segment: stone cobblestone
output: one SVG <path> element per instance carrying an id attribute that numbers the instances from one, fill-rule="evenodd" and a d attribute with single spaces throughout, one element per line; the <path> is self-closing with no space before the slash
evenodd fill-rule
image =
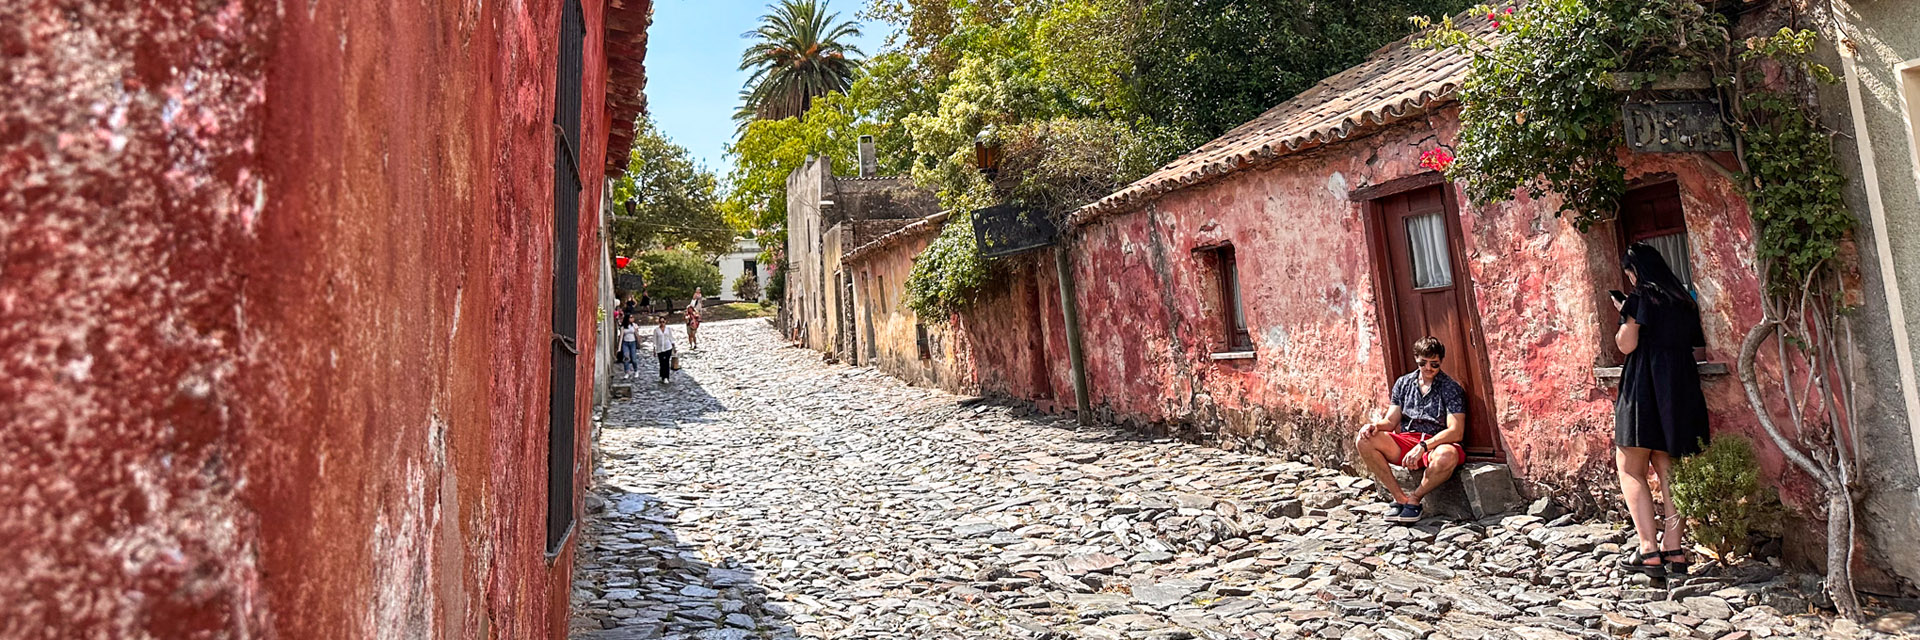
<path id="1" fill-rule="evenodd" d="M 1387 526 L 1372 482 L 1320 466 L 1145 437 L 906 385 L 872 369 L 823 364 L 819 353 L 787 346 L 761 319 L 703 326 L 703 351 L 683 354 L 684 369 L 669 386 L 643 376 L 630 399 L 614 401 L 598 434 L 599 466 L 583 539 L 575 595 L 575 637 L 612 639 L 851 638 L 880 639 L 1072 638 L 1176 640 L 1186 638 L 1472 639 L 1880 637 L 1912 629 L 1913 617 L 1886 616 L 1865 627 L 1812 614 L 1808 593 L 1767 565 L 1752 564 L 1669 584 L 1628 581 L 1611 568 L 1627 536 L 1612 526 L 1521 514 L 1457 522 L 1432 518 L 1412 527 Z"/>

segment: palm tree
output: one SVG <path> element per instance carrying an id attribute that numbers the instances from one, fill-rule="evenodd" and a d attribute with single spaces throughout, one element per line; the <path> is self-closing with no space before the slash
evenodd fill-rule
<path id="1" fill-rule="evenodd" d="M 820 0 L 779 0 L 770 13 L 761 17 L 761 27 L 742 36 L 757 40 L 743 53 L 740 70 L 754 70 L 742 93 L 743 105 L 735 117 L 743 121 L 755 118 L 778 119 L 802 115 L 815 98 L 833 92 L 844 92 L 850 85 L 859 65 L 860 49 L 844 42 L 862 34 L 858 25 L 851 21 L 840 21 L 837 13 L 828 13 L 826 3 Z"/>

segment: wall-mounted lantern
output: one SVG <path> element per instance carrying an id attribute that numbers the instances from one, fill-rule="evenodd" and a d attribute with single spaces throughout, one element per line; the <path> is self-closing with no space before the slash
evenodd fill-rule
<path id="1" fill-rule="evenodd" d="M 999 141 L 994 139 L 994 129 L 993 125 L 989 125 L 976 135 L 974 142 L 976 167 L 990 179 L 996 175 L 1002 159 L 1002 149 Z"/>

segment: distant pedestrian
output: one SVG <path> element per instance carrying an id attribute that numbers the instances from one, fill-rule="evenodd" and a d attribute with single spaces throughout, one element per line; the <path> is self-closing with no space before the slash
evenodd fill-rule
<path id="1" fill-rule="evenodd" d="M 701 289 L 696 287 L 693 295 L 693 299 L 685 309 L 685 316 L 690 349 L 698 351 L 698 342 L 697 333 L 701 320 L 703 297 Z"/>
<path id="2" fill-rule="evenodd" d="M 1684 520 L 1677 512 L 1670 492 L 1672 460 L 1700 452 L 1709 439 L 1708 414 L 1692 349 L 1706 345 L 1697 302 L 1654 247 L 1636 242 L 1626 250 L 1621 262 L 1632 292 L 1611 292 L 1621 315 L 1615 343 L 1627 357 L 1622 371 L 1615 411 L 1616 462 L 1622 491 L 1638 538 L 1638 555 L 1621 560 L 1622 569 L 1652 575 L 1685 575 L 1691 563 L 1684 544 Z M 1657 490 L 1662 501 L 1656 506 L 1653 493 Z"/>
<path id="3" fill-rule="evenodd" d="M 635 302 L 633 295 L 629 292 L 621 308 L 621 313 L 628 318 L 632 318 L 636 316 L 641 306 Z"/>
<path id="4" fill-rule="evenodd" d="M 633 316 L 629 315 L 624 318 L 620 334 L 620 351 L 623 359 L 622 366 L 624 377 L 630 379 L 637 377 L 638 370 L 637 357 L 641 329 Z"/>
<path id="5" fill-rule="evenodd" d="M 670 383 L 671 364 L 675 349 L 672 332 L 667 325 L 667 320 L 664 314 L 658 318 L 657 325 L 652 338 L 652 349 L 658 360 L 661 385 Z"/>

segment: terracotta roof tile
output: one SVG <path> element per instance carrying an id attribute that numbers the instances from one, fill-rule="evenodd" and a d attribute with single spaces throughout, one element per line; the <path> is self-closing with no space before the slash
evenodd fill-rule
<path id="1" fill-rule="evenodd" d="M 606 108 L 611 120 L 606 148 L 606 174 L 611 177 L 625 173 L 629 153 L 635 138 L 634 124 L 647 109 L 645 61 L 648 39 L 648 29 L 652 21 L 653 0 L 610 0 L 605 8 L 605 49 L 607 64 Z"/>
<path id="2" fill-rule="evenodd" d="M 1325 79 L 1304 92 L 1164 166 L 1147 176 L 1074 212 L 1068 221 L 1077 226 L 1106 215 L 1134 209 L 1165 193 L 1209 181 L 1303 149 L 1335 143 L 1362 132 L 1424 112 L 1430 106 L 1451 101 L 1470 64 L 1468 58 L 1456 49 L 1438 50 L 1415 48 L 1413 35 L 1381 48 L 1361 63 Z M 1465 29 L 1486 37 L 1493 31 L 1488 21 L 1463 15 L 1454 20 Z"/>
<path id="3" fill-rule="evenodd" d="M 843 265 L 851 264 L 855 261 L 870 254 L 908 239 L 939 231 L 942 225 L 948 217 L 950 212 L 943 211 L 910 222 L 896 230 L 883 234 L 871 241 L 861 245 L 843 255 L 841 261 Z"/>

